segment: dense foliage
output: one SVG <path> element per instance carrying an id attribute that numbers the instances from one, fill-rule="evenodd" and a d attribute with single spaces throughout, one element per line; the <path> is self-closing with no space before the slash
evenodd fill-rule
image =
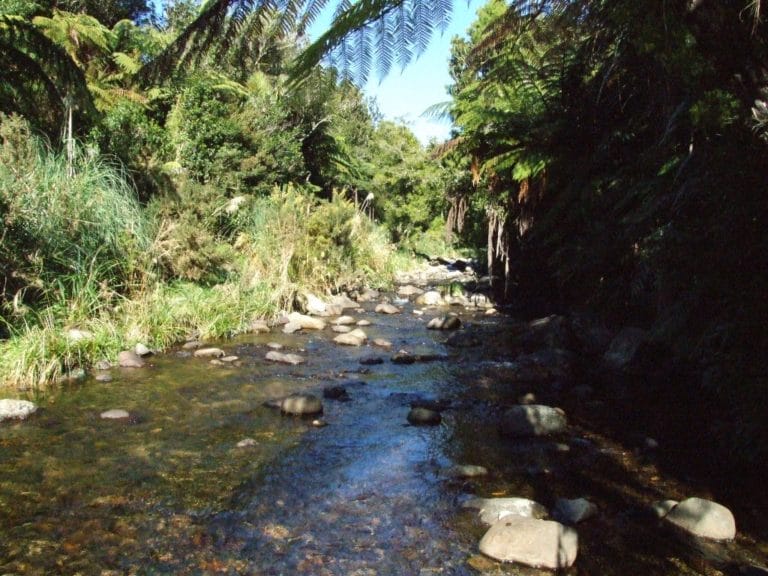
<path id="1" fill-rule="evenodd" d="M 469 162 L 472 186 L 461 185 L 452 190 L 453 206 L 468 218 L 484 210 L 487 218 L 487 249 L 498 278 L 498 289 L 511 298 L 535 298 L 561 309 L 590 309 L 615 327 L 634 325 L 651 329 L 655 339 L 672 353 L 676 374 L 674 401 L 716 412 L 717 436 L 727 453 L 736 450 L 750 461 L 764 461 L 768 444 L 763 409 L 768 399 L 764 354 L 768 341 L 760 319 L 766 317 L 766 167 L 765 104 L 767 35 L 758 2 L 511 2 L 492 0 L 481 11 L 466 40 L 454 40 L 452 63 L 454 81 L 450 111 L 459 129 L 448 153 Z"/>

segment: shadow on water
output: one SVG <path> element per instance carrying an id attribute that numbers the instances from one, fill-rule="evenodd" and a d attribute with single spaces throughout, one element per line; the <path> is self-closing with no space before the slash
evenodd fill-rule
<path id="1" fill-rule="evenodd" d="M 478 554 L 476 544 L 486 529 L 473 514 L 459 505 L 468 495 L 529 497 L 551 508 L 558 498 L 587 497 L 599 507 L 599 515 L 579 525 L 579 559 L 566 574 L 728 574 L 729 560 L 747 552 L 764 558 L 765 544 L 691 546 L 644 512 L 651 501 L 683 495 L 685 488 L 659 471 L 655 464 L 576 420 L 564 437 L 515 441 L 498 435 L 499 415 L 527 391 L 556 406 L 563 390 L 514 380 L 505 335 L 517 329 L 509 319 L 467 315 L 463 317 L 491 335 L 488 341 L 468 348 L 446 348 L 444 334 L 424 330 L 429 316 L 367 314 L 369 338 L 388 338 L 394 345 L 391 351 L 373 347 L 341 348 L 332 343 L 333 332 L 286 335 L 279 332 L 242 337 L 221 346 L 241 358 L 236 366 L 215 366 L 204 360 L 169 355 L 152 359 L 152 367 L 131 372 L 115 370 L 110 384 L 89 382 L 43 399 L 43 412 L 29 421 L 0 428 L 0 572 L 12 574 L 305 574 L 320 575 L 415 574 L 514 574 L 532 576 L 542 571 L 494 562 Z M 345 385 L 351 402 L 325 401 L 324 428 L 314 428 L 309 420 L 283 417 L 263 402 L 297 392 L 321 393 L 325 385 Z M 406 417 L 412 401 L 449 400 L 440 427 L 409 426 Z M 263 359 L 270 341 L 308 359 L 296 367 L 265 363 Z M 443 473 L 455 463 L 483 465 L 491 471 L 487 477 L 457 480 Z M 413 354 L 437 355 L 441 361 L 397 366 L 388 358 L 401 347 Z M 98 415 L 108 408 L 124 408 L 133 415 L 128 422 L 105 422 Z M 381 356 L 383 363 L 361 366 L 360 360 Z"/>

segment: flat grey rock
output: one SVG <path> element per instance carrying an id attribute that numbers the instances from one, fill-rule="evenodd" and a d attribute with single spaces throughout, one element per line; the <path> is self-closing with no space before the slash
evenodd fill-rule
<path id="1" fill-rule="evenodd" d="M 480 551 L 490 557 L 505 562 L 515 562 L 534 567 L 554 570 L 570 567 L 576 560 L 578 549 L 578 535 L 574 529 L 556 522 L 511 515 L 504 518 L 493 524 L 480 541 L 479 546 Z"/>

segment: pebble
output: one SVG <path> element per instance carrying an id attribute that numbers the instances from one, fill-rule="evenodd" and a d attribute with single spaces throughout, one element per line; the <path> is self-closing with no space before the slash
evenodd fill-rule
<path id="1" fill-rule="evenodd" d="M 127 419 L 131 416 L 128 411 L 121 409 L 111 409 L 101 413 L 100 416 L 101 419 L 116 420 Z"/>

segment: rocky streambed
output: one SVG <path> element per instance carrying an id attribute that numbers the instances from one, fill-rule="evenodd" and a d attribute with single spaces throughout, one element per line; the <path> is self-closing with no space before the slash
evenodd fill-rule
<path id="1" fill-rule="evenodd" d="M 13 416 L 0 423 L 0 574 L 303 574 L 358 575 L 389 574 L 541 574 L 556 570 L 570 574 L 763 574 L 768 552 L 758 508 L 722 506 L 715 489 L 662 466 L 665 445 L 642 429 L 617 439 L 597 425 L 617 388 L 588 380 L 589 365 L 601 361 L 619 378 L 641 339 L 589 330 L 573 319 L 556 316 L 523 321 L 496 313 L 483 294 L 452 295 L 449 286 L 432 291 L 425 284 L 439 277 L 425 272 L 395 294 L 360 293 L 336 301 L 307 298 L 308 314 L 289 314 L 280 322 L 227 342 L 190 341 L 169 354 L 153 356 L 142 350 L 126 351 L 116 365 L 62 391 L 33 399 L 36 412 L 27 404 L 8 403 Z"/>

